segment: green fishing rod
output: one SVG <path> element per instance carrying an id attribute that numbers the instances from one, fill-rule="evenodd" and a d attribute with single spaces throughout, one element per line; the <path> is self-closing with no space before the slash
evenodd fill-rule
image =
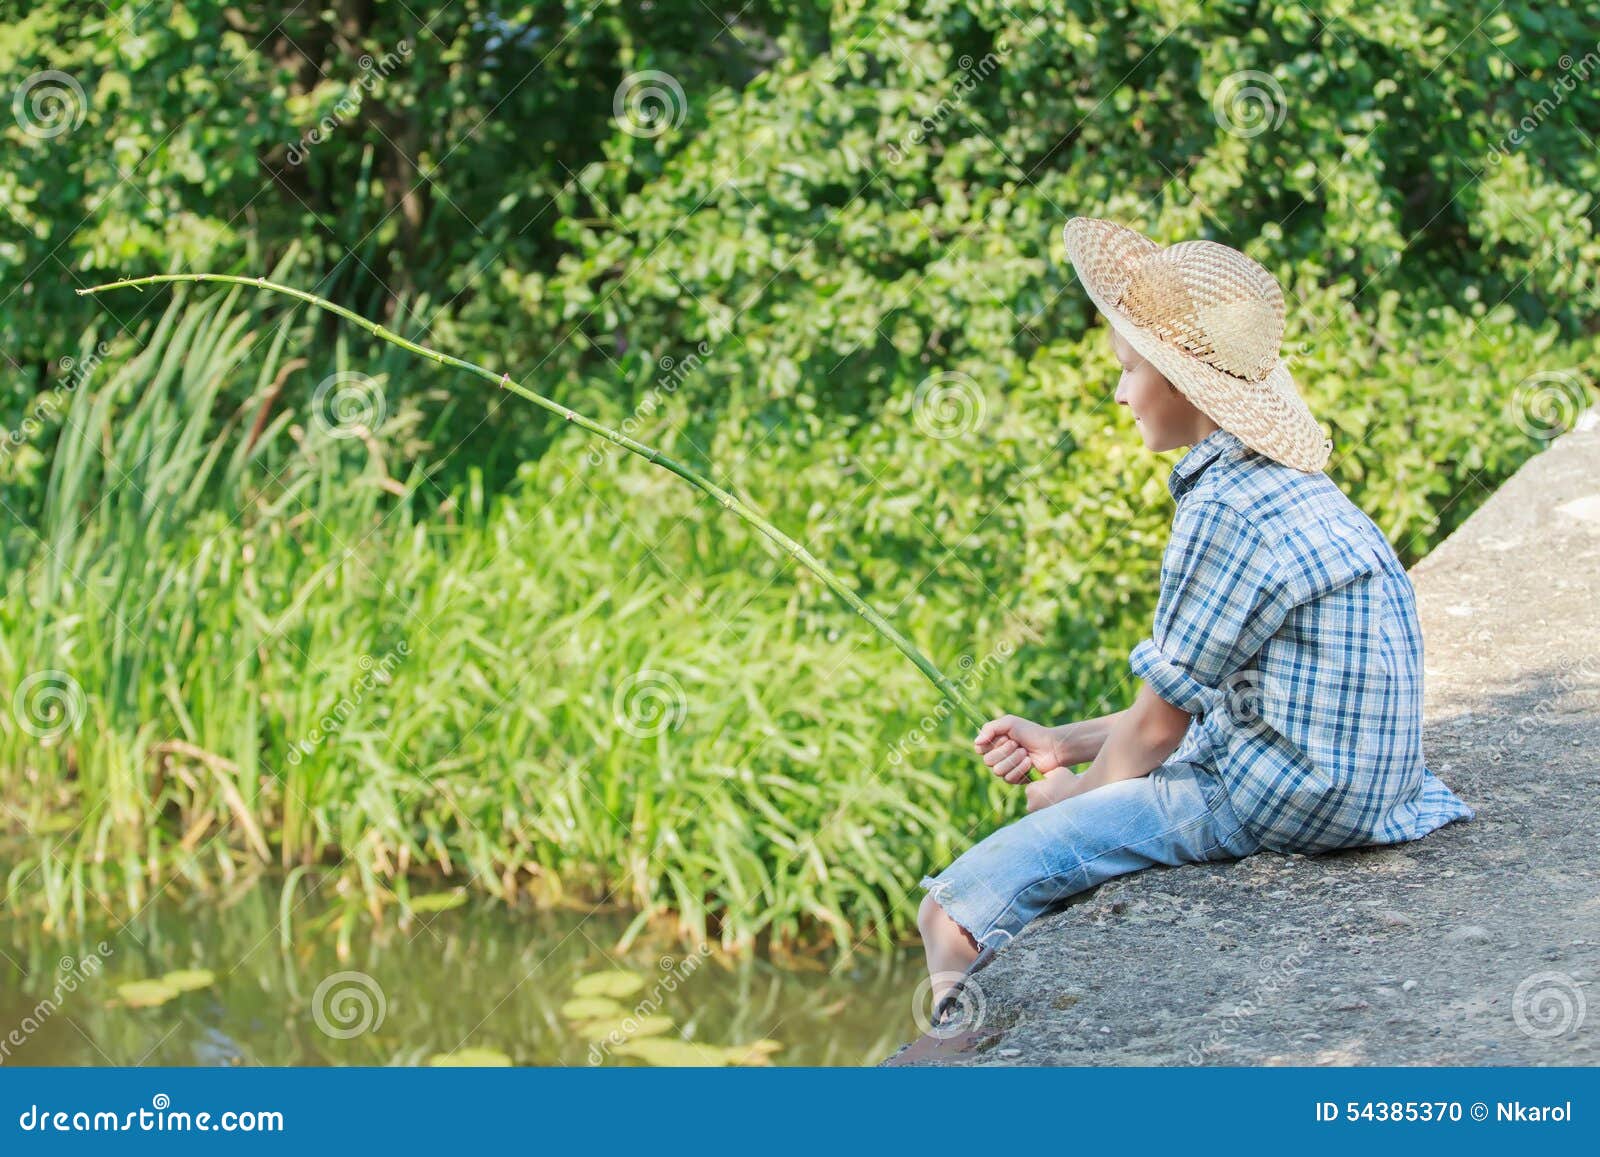
<path id="1" fill-rule="evenodd" d="M 558 403 L 513 380 L 511 376 L 412 342 L 379 324 L 319 296 L 262 278 L 207 273 L 159 275 L 123 280 L 78 290 L 79 296 L 168 283 L 211 282 L 246 286 L 288 296 L 344 319 L 388 343 L 435 362 L 471 373 L 635 454 L 684 479 L 761 532 L 812 573 L 887 640 L 899 649 L 976 728 L 989 721 L 979 708 L 910 641 L 801 544 L 777 528 L 730 493 L 694 469 L 653 448 Z"/>

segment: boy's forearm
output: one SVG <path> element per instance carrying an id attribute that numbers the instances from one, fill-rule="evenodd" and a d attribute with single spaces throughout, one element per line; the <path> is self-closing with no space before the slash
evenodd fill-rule
<path id="1" fill-rule="evenodd" d="M 1132 708 L 1091 719 L 1071 722 L 1055 728 L 1058 755 L 1063 766 L 1072 766 L 1093 760 L 1098 756 L 1116 723 L 1130 714 Z"/>
<path id="2" fill-rule="evenodd" d="M 1141 777 L 1150 773 L 1178 748 L 1181 739 L 1158 733 L 1146 726 L 1136 710 L 1132 708 L 1107 718 L 1111 721 L 1105 740 L 1087 771 L 1075 778 L 1072 785 L 1073 795 L 1122 780 Z"/>

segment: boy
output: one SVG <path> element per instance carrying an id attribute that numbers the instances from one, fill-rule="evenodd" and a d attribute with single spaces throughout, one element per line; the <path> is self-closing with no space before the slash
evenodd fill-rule
<path id="1" fill-rule="evenodd" d="M 1167 483 L 1177 505 L 1151 633 L 1130 652 L 1131 671 L 1145 681 L 1127 711 L 1052 728 L 1007 714 L 984 725 L 974 744 L 994 774 L 1019 785 L 1036 769 L 1044 778 L 1026 785 L 1028 815 L 976 844 L 939 875 L 921 879 L 928 891 L 919 913 L 937 1020 L 982 949 L 999 949 L 1045 907 L 1112 877 L 1158 864 L 1237 859 L 1261 850 L 1312 854 L 1337 848 L 1412 840 L 1474 812 L 1426 768 L 1421 748 L 1422 646 L 1410 580 L 1382 532 L 1322 471 L 1332 448 L 1278 357 L 1285 322 L 1282 291 L 1269 271 L 1237 250 L 1205 240 L 1165 247 L 1110 221 L 1074 217 L 1064 228 L 1068 256 L 1096 307 L 1107 316 L 1122 375 L 1114 397 L 1131 410 L 1146 447 L 1157 452 L 1188 445 Z"/>

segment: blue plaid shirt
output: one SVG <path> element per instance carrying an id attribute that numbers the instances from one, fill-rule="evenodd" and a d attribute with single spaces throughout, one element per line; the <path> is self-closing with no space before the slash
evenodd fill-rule
<path id="1" fill-rule="evenodd" d="M 1411 582 L 1383 533 L 1324 473 L 1303 473 L 1250 450 L 1232 433 L 1218 429 L 1191 446 L 1172 471 L 1168 487 L 1177 503 L 1152 632 L 1131 651 L 1130 666 L 1159 696 L 1197 717 L 1169 761 L 1186 760 L 1220 775 L 1237 816 L 1267 849 L 1308 854 L 1343 847 L 1414 840 L 1455 819 L 1472 819 L 1475 813 L 1426 767 L 1421 745 L 1423 649 Z"/>

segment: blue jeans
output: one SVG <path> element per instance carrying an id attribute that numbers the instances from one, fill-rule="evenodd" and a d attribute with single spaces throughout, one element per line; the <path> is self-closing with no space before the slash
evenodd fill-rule
<path id="1" fill-rule="evenodd" d="M 960 856 L 943 873 L 920 881 L 947 915 L 987 948 L 1002 947 L 1036 916 L 1056 902 L 1117 876 L 1155 865 L 1237 859 L 1260 850 L 1262 845 L 1242 827 L 1215 772 L 1182 761 L 1162 764 L 1147 775 L 1104 785 L 1036 811 L 988 836 Z"/>

